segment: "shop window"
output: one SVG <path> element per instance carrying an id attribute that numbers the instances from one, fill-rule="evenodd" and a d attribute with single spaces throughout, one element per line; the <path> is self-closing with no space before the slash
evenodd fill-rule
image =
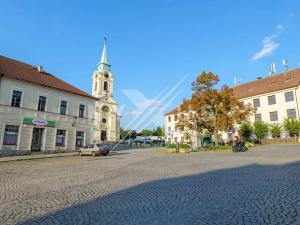
<path id="1" fill-rule="evenodd" d="M 65 146 L 66 132 L 65 130 L 57 130 L 56 137 L 56 146 Z"/>
<path id="2" fill-rule="evenodd" d="M 84 132 L 80 131 L 77 131 L 76 134 L 76 147 L 81 147 L 85 144 L 83 142 L 84 140 Z"/>
<path id="3" fill-rule="evenodd" d="M 3 145 L 17 145 L 18 136 L 18 132 L 19 128 L 18 126 L 8 125 L 6 125 L 5 128 L 4 136 Z"/>

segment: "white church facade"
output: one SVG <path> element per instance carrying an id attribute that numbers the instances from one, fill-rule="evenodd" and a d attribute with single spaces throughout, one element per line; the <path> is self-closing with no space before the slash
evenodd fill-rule
<path id="1" fill-rule="evenodd" d="M 95 110 L 94 136 L 94 143 L 111 142 L 118 142 L 120 135 L 120 118 L 117 113 L 117 103 L 113 97 L 113 93 L 114 77 L 110 69 L 110 65 L 107 59 L 106 38 L 104 44 L 104 45 L 100 62 L 97 69 L 93 74 L 92 79 L 93 79 L 92 94 L 95 97 L 99 99 L 96 103 Z"/>

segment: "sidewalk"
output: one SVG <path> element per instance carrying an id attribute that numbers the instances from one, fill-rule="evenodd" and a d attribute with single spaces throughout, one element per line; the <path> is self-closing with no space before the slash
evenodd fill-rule
<path id="1" fill-rule="evenodd" d="M 56 153 L 40 154 L 28 155 L 20 156 L 16 156 L 0 157 L 0 163 L 3 162 L 15 161 L 26 160 L 40 159 L 49 158 L 62 157 L 75 156 L 79 154 L 76 152 L 66 152 L 64 153 Z"/>

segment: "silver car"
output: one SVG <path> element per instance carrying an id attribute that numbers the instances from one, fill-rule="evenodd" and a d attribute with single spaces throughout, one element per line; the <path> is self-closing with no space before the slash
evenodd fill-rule
<path id="1" fill-rule="evenodd" d="M 84 147 L 79 149 L 79 155 L 91 155 L 95 157 L 96 156 L 102 154 L 104 156 L 106 156 L 109 152 L 110 150 L 108 145 L 104 144 L 89 144 Z"/>

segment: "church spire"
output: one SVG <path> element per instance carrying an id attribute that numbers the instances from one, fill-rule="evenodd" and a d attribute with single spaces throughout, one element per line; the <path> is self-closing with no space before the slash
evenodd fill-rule
<path id="1" fill-rule="evenodd" d="M 104 45 L 103 49 L 100 63 L 108 64 L 107 60 L 107 56 L 106 47 L 107 38 L 105 36 L 104 41 Z"/>
<path id="2" fill-rule="evenodd" d="M 99 66 L 100 71 L 101 70 L 110 70 L 110 66 L 107 59 L 107 51 L 106 47 L 107 43 L 107 39 L 105 36 L 104 41 L 104 45 L 101 58 Z"/>

